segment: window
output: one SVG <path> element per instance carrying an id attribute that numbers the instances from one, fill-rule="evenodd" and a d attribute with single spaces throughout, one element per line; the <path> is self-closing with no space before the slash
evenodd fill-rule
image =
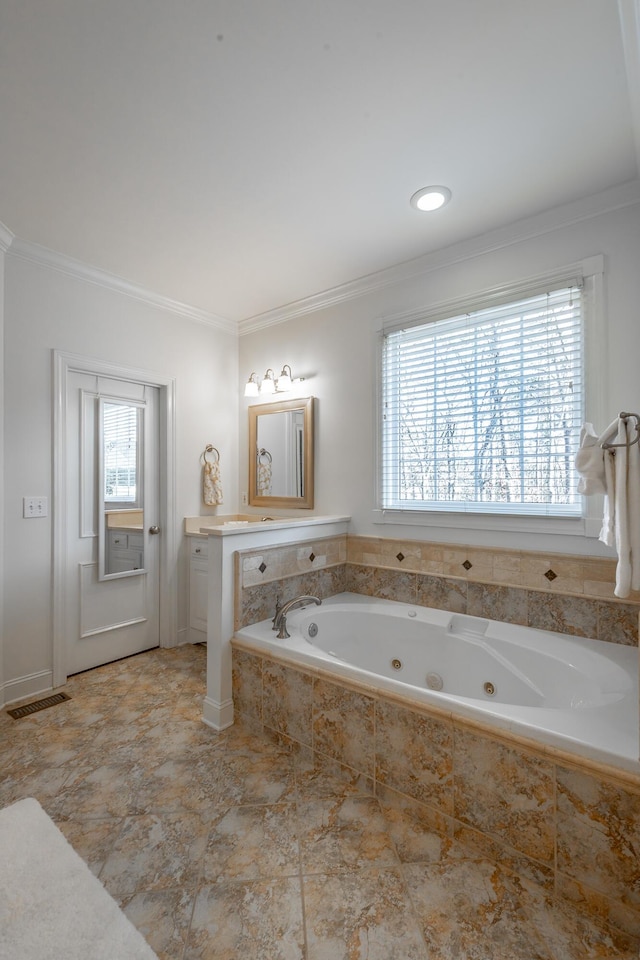
<path id="1" fill-rule="evenodd" d="M 577 492 L 574 457 L 584 416 L 583 385 L 583 296 L 581 283 L 564 282 L 553 289 L 512 302 L 491 304 L 475 311 L 425 323 L 418 321 L 384 331 L 382 357 L 382 426 L 381 509 L 388 510 L 489 513 L 525 516 L 582 517 L 582 499 Z"/>

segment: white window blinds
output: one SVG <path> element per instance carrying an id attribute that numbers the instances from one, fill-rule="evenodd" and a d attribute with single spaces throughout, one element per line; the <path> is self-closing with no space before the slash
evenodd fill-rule
<path id="1" fill-rule="evenodd" d="M 580 516 L 582 505 L 577 491 L 573 460 L 583 417 L 583 331 L 581 290 L 576 286 L 566 286 L 544 294 L 454 317 L 385 333 L 383 344 L 382 495 L 382 509 L 471 511 L 531 515 Z"/>

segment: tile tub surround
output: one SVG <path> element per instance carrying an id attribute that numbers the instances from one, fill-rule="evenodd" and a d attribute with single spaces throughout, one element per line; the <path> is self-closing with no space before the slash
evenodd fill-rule
<path id="1" fill-rule="evenodd" d="M 345 535 L 316 542 L 244 551 L 236 553 L 235 629 L 273 616 L 277 597 L 282 602 L 307 592 L 324 598 L 343 591 L 396 600 L 553 631 L 637 646 L 640 608 L 640 594 L 623 601 L 613 597 L 616 561 L 597 558 L 561 555 Z"/>
<path id="2" fill-rule="evenodd" d="M 571 902 L 553 898 L 505 859 L 504 870 L 469 838 L 443 836 L 416 822 L 402 806 L 374 795 L 367 779 L 336 777 L 312 762 L 308 751 L 291 749 L 257 735 L 241 722 L 219 733 L 202 723 L 200 705 L 205 686 L 205 650 L 199 646 L 152 651 L 69 678 L 70 701 L 16 722 L 0 711 L 0 806 L 34 795 L 162 960 L 428 960 L 638 960 L 634 939 L 615 936 L 599 921 L 586 919 Z M 573 796 L 581 785 L 565 781 L 564 787 Z"/>
<path id="3" fill-rule="evenodd" d="M 448 713 L 408 704 L 359 683 L 336 680 L 319 668 L 306 672 L 288 664 L 284 658 L 265 657 L 237 638 L 234 645 L 234 703 L 238 716 L 257 731 L 303 755 L 319 769 L 327 766 L 351 780 L 367 785 L 384 806 L 410 817 L 418 834 L 423 828 L 442 837 L 474 845 L 488 860 L 538 890 L 540 895 L 575 904 L 584 915 L 608 924 L 614 936 L 625 934 L 640 939 L 640 777 L 615 771 L 586 760 L 584 764 L 554 748 L 536 749 L 532 742 L 510 736 L 504 738 L 480 724 L 459 720 Z"/>
<path id="4" fill-rule="evenodd" d="M 315 595 L 324 598 L 344 590 L 347 549 L 346 534 L 308 542 L 236 552 L 235 557 L 234 623 L 235 629 L 274 616 L 277 600 L 281 603 L 303 594 Z"/>

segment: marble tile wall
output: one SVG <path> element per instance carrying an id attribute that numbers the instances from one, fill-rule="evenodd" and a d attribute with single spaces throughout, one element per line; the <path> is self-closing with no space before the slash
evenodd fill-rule
<path id="1" fill-rule="evenodd" d="M 516 587 L 474 582 L 470 580 L 370 567 L 348 563 L 345 572 L 345 589 L 351 592 L 443 609 L 456 613 L 463 613 L 578 636 L 631 645 L 638 644 L 638 622 L 640 607 L 637 603 L 561 594 Z"/>
<path id="2" fill-rule="evenodd" d="M 640 779 L 628 773 L 617 777 L 532 748 L 530 744 L 483 730 L 479 725 L 401 703 L 358 684 L 335 682 L 318 671 L 308 673 L 260 654 L 235 639 L 233 657 L 235 711 L 254 729 L 308 757 L 310 763 L 370 783 L 383 806 L 415 822 L 414 842 L 419 844 L 420 826 L 471 845 L 519 879 L 559 899 L 568 900 L 621 933 L 640 938 Z"/>
<path id="3" fill-rule="evenodd" d="M 576 594 L 613 599 L 616 560 L 570 555 L 394 539 L 348 536 L 348 559 L 351 563 L 465 579 L 471 581 L 508 585 L 565 594 Z M 640 603 L 640 594 L 635 594 L 635 601 Z"/>
<path id="4" fill-rule="evenodd" d="M 283 603 L 299 595 L 308 594 L 323 598 L 345 591 L 346 536 L 337 536 L 312 542 L 237 552 L 235 556 L 235 600 L 234 623 L 236 629 L 274 616 L 276 601 Z"/>
<path id="5" fill-rule="evenodd" d="M 236 555 L 236 628 L 273 616 L 277 597 L 281 603 L 304 592 L 324 597 L 344 590 L 571 634 L 631 645 L 638 644 L 640 593 L 622 601 L 614 597 L 615 561 L 595 558 L 356 536 L 347 535 L 304 544 L 241 552 Z"/>

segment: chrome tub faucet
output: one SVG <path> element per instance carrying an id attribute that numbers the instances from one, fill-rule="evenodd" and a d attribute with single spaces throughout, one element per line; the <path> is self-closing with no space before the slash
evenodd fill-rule
<path id="1" fill-rule="evenodd" d="M 295 607 L 302 607 L 310 603 L 321 605 L 322 600 L 316 597 L 308 595 L 302 595 L 285 603 L 276 613 L 273 629 L 278 631 L 276 635 L 277 639 L 287 639 L 290 635 L 287 630 L 286 623 L 286 617 L 289 611 Z"/>

